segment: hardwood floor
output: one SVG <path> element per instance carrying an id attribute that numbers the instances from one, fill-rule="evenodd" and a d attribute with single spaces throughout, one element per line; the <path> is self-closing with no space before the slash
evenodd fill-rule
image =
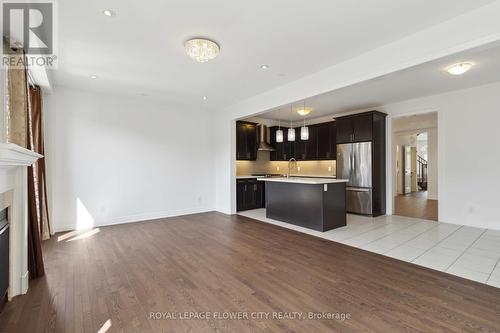
<path id="1" fill-rule="evenodd" d="M 44 243 L 47 277 L 31 282 L 29 293 L 8 303 L 0 316 L 0 332 L 98 332 L 105 325 L 110 326 L 108 332 L 382 332 L 500 332 L 500 289 L 477 283 L 347 246 L 239 216 L 229 216 L 217 213 L 206 213 L 147 222 L 104 227 L 82 235 L 59 235 Z M 286 312 L 347 313 L 351 316 L 348 320 L 251 319 L 235 320 L 206 319 L 194 320 L 150 320 L 150 312 L 169 312 L 173 311 L 240 311 L 242 315 L 255 316 L 254 312 L 271 313 L 275 311 Z"/>
<path id="2" fill-rule="evenodd" d="M 404 195 L 399 195 L 395 197 L 395 215 L 418 218 L 422 219 L 438 221 L 438 200 L 429 200 L 427 197 L 427 192 L 422 191 Z"/>

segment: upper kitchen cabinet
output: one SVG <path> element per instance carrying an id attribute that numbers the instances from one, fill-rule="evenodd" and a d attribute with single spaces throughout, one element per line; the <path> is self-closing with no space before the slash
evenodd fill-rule
<path id="1" fill-rule="evenodd" d="M 356 142 L 362 142 L 371 141 L 373 138 L 373 130 L 374 114 L 381 114 L 376 111 L 371 111 L 365 113 L 336 118 L 336 144 Z"/>
<path id="2" fill-rule="evenodd" d="M 284 143 L 277 143 L 275 139 L 277 127 L 271 127 L 271 145 L 277 150 L 270 153 L 270 161 L 287 161 L 292 157 L 299 161 L 318 160 L 332 160 L 336 159 L 336 127 L 335 122 L 329 122 L 307 126 L 309 129 L 309 140 L 302 140 L 300 137 L 300 127 L 295 128 L 296 132 L 296 138 L 294 142 L 289 142 L 287 139 L 287 132 L 288 128 L 280 127 L 284 132 Z"/>
<path id="3" fill-rule="evenodd" d="M 329 160 L 336 159 L 336 126 L 335 122 L 329 122 L 316 125 L 317 139 L 317 155 L 316 159 L 321 160 Z"/>
<path id="4" fill-rule="evenodd" d="M 317 160 L 318 158 L 318 126 L 316 125 L 312 125 L 314 126 L 309 126 L 309 136 L 308 140 L 305 140 L 305 160 Z M 298 140 L 302 141 L 300 138 L 300 128 L 297 128 L 296 140 Z"/>
<path id="5" fill-rule="evenodd" d="M 284 134 L 283 140 L 284 141 L 280 143 L 276 142 L 276 132 L 279 128 L 276 126 L 270 128 L 270 134 L 271 136 L 270 140 L 271 146 L 276 150 L 270 152 L 270 161 L 287 161 L 294 156 L 293 155 L 294 148 L 293 143 L 287 140 L 287 132 L 288 128 L 280 127 Z"/>
<path id="6" fill-rule="evenodd" d="M 236 160 L 257 160 L 257 124 L 248 122 L 237 121 L 236 126 Z"/>

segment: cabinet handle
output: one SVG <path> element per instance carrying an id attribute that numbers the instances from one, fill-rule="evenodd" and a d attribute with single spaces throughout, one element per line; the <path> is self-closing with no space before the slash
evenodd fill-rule
<path id="1" fill-rule="evenodd" d="M 257 184 L 254 184 L 254 191 L 257 191 Z"/>
<path id="2" fill-rule="evenodd" d="M 244 190 L 246 193 L 247 189 L 247 185 L 245 185 Z"/>

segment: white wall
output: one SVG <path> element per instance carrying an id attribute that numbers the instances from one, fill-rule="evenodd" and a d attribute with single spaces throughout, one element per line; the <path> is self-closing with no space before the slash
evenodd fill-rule
<path id="1" fill-rule="evenodd" d="M 52 214 L 52 225 L 56 231 L 68 230 L 87 225 L 92 220 L 94 225 L 103 225 L 156 218 L 210 210 L 214 209 L 215 201 L 213 132 L 210 113 L 206 111 L 185 109 L 150 101 L 146 98 L 129 98 L 76 91 L 58 86 L 53 94 L 44 96 L 45 102 L 46 145 L 48 169 L 49 197 Z"/>

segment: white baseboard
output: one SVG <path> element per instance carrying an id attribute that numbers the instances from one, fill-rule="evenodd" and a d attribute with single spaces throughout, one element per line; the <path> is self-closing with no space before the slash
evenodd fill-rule
<path id="1" fill-rule="evenodd" d="M 432 195 L 428 194 L 428 199 L 431 200 L 438 200 L 438 196 L 436 195 Z"/>
<path id="2" fill-rule="evenodd" d="M 27 271 L 22 275 L 21 280 L 21 294 L 26 294 L 28 290 L 29 284 L 29 271 Z"/>
<path id="3" fill-rule="evenodd" d="M 193 208 L 176 210 L 164 211 L 131 215 L 112 218 L 104 221 L 95 221 L 94 227 L 110 226 L 113 225 L 129 223 L 140 222 L 178 216 L 201 213 L 209 212 L 215 210 L 211 207 L 196 207 L 198 208 Z M 75 225 L 57 225 L 53 228 L 55 232 L 64 232 L 73 230 L 77 229 Z"/>

